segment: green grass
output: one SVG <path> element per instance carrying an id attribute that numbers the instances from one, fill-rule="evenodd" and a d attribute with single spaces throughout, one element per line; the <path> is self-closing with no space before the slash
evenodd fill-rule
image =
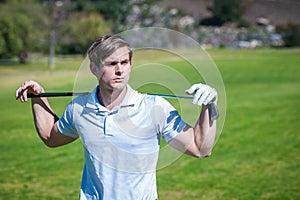
<path id="1" fill-rule="evenodd" d="M 299 120 L 300 116 L 300 49 L 260 49 L 256 50 L 210 50 L 209 52 L 220 70 L 225 85 L 227 106 L 226 120 L 220 137 L 211 157 L 204 159 L 199 159 L 183 156 L 175 162 L 157 172 L 159 198 L 165 200 L 188 199 L 203 199 L 207 200 L 220 199 L 230 200 L 235 199 L 249 200 L 256 199 L 300 199 L 300 193 L 300 138 L 299 134 L 300 126 Z M 0 102 L 1 115 L 0 146 L 1 153 L 0 170 L 0 199 L 29 199 L 77 199 L 80 186 L 83 163 L 83 154 L 80 141 L 55 149 L 50 149 L 44 146 L 35 132 L 29 103 L 22 104 L 14 100 L 14 91 L 24 80 L 33 79 L 41 82 L 48 91 L 59 91 L 72 90 L 77 69 L 81 62 L 81 58 L 75 58 L 58 64 L 57 70 L 47 70 L 45 63 L 38 63 L 22 66 L 16 65 L 0 66 L 1 89 Z M 52 98 L 50 102 L 58 115 L 62 113 L 71 98 Z"/>
<path id="2" fill-rule="evenodd" d="M 172 175 L 168 168 L 158 174 L 166 174 L 166 176 L 158 176 L 159 184 L 168 185 L 168 175 L 173 177 L 174 184 L 167 189 L 161 187 L 161 192 L 167 196 L 163 199 L 262 199 L 298 199 L 300 194 L 298 176 L 300 172 L 299 145 L 299 130 L 300 126 L 297 121 L 300 116 L 299 108 L 300 96 L 299 88 L 300 84 L 299 73 L 300 67 L 299 50 L 267 50 L 235 51 L 225 50 L 211 53 L 221 72 L 225 83 L 227 94 L 227 116 L 222 135 L 214 150 L 213 154 L 210 158 L 198 161 L 185 157 L 175 163 L 171 169 L 176 172 L 176 176 Z M 175 194 L 169 197 L 168 193 L 173 191 L 184 191 L 177 194 L 179 198 L 174 198 Z"/>

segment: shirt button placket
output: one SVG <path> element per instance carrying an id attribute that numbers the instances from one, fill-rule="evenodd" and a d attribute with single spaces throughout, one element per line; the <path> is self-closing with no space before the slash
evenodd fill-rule
<path id="1" fill-rule="evenodd" d="M 106 113 L 105 120 L 105 135 L 108 136 L 113 136 L 114 134 L 112 126 L 114 126 L 114 123 L 112 122 L 113 120 L 113 115 L 117 113 L 119 111 L 117 110 L 113 110 L 115 111 L 108 112 Z"/>
<path id="2" fill-rule="evenodd" d="M 103 129 L 103 134 L 106 135 L 107 135 L 107 125 L 106 120 L 107 122 L 107 116 L 110 114 L 106 111 L 98 111 L 97 114 L 99 116 L 99 120 L 100 126 L 99 124 L 100 128 L 102 125 Z"/>

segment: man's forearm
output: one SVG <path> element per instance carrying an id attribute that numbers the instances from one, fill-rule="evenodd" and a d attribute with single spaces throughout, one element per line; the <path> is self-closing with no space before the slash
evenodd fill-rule
<path id="1" fill-rule="evenodd" d="M 216 120 L 211 121 L 209 115 L 209 111 L 208 106 L 204 106 L 203 104 L 202 109 L 198 122 L 197 120 L 197 123 L 195 129 L 195 134 L 197 134 L 196 141 L 196 143 L 200 151 L 200 155 L 203 157 L 204 156 L 209 156 L 211 153 L 214 143 L 216 135 Z"/>
<path id="2" fill-rule="evenodd" d="M 54 113 L 49 104 L 48 100 L 45 98 L 32 98 L 31 100 L 33 116 L 34 116 L 34 123 L 38 134 L 43 141 L 43 142 L 47 143 L 51 135 L 51 131 L 55 122 L 59 119 L 58 118 Z"/>

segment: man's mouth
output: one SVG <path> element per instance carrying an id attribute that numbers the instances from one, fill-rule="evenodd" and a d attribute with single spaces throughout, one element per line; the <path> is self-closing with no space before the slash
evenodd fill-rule
<path id="1" fill-rule="evenodd" d="M 118 78 L 114 78 L 113 81 L 117 82 L 121 82 L 125 79 L 121 77 L 116 77 Z"/>

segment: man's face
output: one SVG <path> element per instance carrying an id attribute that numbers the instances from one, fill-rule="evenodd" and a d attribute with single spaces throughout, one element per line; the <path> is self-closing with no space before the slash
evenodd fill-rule
<path id="1" fill-rule="evenodd" d="M 109 56 L 103 61 L 102 66 L 98 67 L 98 70 L 94 71 L 94 75 L 98 78 L 99 84 L 103 89 L 124 89 L 128 83 L 131 69 L 131 63 L 129 57 L 129 51 L 127 47 L 121 47 Z"/>

